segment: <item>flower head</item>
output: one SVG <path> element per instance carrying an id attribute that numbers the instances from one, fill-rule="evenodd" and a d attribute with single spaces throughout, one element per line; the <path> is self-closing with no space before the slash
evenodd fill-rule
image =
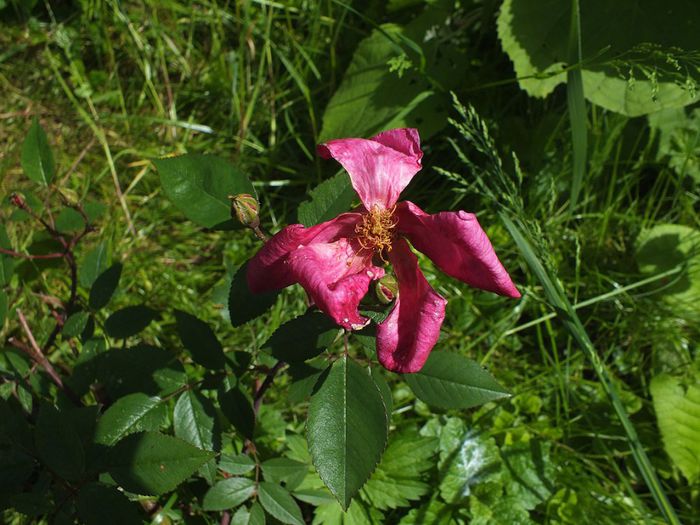
<path id="1" fill-rule="evenodd" d="M 288 226 L 273 237 L 249 263 L 247 278 L 251 292 L 260 293 L 300 283 L 316 305 L 345 329 L 354 330 L 366 326 L 370 322 L 359 313 L 358 306 L 373 281 L 378 281 L 386 274 L 382 266 L 392 264 L 398 288 L 391 313 L 377 327 L 377 354 L 383 366 L 397 372 L 412 373 L 420 370 L 437 341 L 445 313 L 446 300 L 431 288 L 420 269 L 408 243 L 430 258 L 445 273 L 478 288 L 517 298 L 520 294 L 497 257 L 486 234 L 474 215 L 463 211 L 428 214 L 409 201 L 398 202 L 399 195 L 421 168 L 422 153 L 417 130 L 404 128 L 386 131 L 368 139 L 353 138 L 333 140 L 319 146 L 318 153 L 324 158 L 334 158 L 345 168 L 362 203 L 361 207 L 318 225 L 307 228 L 299 224 Z"/>

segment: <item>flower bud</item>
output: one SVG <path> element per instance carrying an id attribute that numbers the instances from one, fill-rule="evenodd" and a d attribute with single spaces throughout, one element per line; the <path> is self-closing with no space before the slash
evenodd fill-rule
<path id="1" fill-rule="evenodd" d="M 26 207 L 26 203 L 21 195 L 20 195 L 16 193 L 12 193 L 10 197 L 10 202 L 15 206 L 19 208 L 24 208 Z"/>
<path id="2" fill-rule="evenodd" d="M 375 292 L 377 297 L 382 304 L 389 304 L 395 300 L 398 295 L 398 283 L 395 277 L 390 274 L 386 274 L 375 283 Z"/>
<path id="3" fill-rule="evenodd" d="M 258 227 L 260 223 L 259 218 L 259 203 L 251 194 L 237 194 L 239 195 L 229 196 L 231 203 L 231 216 L 239 221 L 243 225 L 254 229 Z"/>

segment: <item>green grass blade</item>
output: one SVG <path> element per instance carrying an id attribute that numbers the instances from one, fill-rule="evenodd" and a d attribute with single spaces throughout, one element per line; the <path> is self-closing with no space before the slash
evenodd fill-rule
<path id="1" fill-rule="evenodd" d="M 572 181 L 570 196 L 570 213 L 575 210 L 586 171 L 588 142 L 587 137 L 587 112 L 583 86 L 582 73 L 580 66 L 582 61 L 581 42 L 581 25 L 579 0 L 572 0 L 572 9 L 569 48 L 570 63 L 579 65 L 567 72 L 567 102 L 572 136 L 573 152 Z"/>
<path id="2" fill-rule="evenodd" d="M 579 318 L 556 277 L 551 276 L 536 254 L 531 243 L 523 232 L 528 230 L 519 226 L 504 213 L 499 213 L 501 218 L 529 266 L 542 285 L 548 300 L 571 335 L 583 350 L 592 365 L 610 400 L 627 436 L 627 440 L 636 463 L 660 510 L 669 524 L 677 525 L 681 523 L 669 501 L 632 423 L 626 411 L 616 388 L 605 365 L 599 356 Z"/>

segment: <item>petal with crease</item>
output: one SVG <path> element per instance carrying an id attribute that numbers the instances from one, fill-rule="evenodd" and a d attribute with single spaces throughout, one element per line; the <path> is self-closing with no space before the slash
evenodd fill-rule
<path id="1" fill-rule="evenodd" d="M 399 232 L 407 236 L 414 247 L 428 256 L 443 271 L 453 277 L 463 281 L 472 286 L 515 298 L 521 296 L 496 254 L 486 234 L 479 224 L 475 215 L 464 211 L 452 212 L 443 212 L 432 215 L 426 213 L 413 203 L 405 201 L 400 203 L 397 209 L 398 225 Z"/>
<path id="2" fill-rule="evenodd" d="M 368 319 L 361 316 L 358 311 L 359 302 L 367 292 L 371 281 L 384 276 L 384 270 L 372 265 L 370 258 L 358 256 L 353 246 L 344 238 L 331 243 L 314 243 L 296 250 L 290 254 L 287 261 L 290 273 L 295 282 L 299 282 L 320 309 L 335 320 L 337 324 L 349 330 L 360 329 L 368 323 Z"/>
<path id="3" fill-rule="evenodd" d="M 420 149 L 417 131 L 409 129 L 397 129 L 384 132 L 371 139 L 352 138 L 333 140 L 318 146 L 317 151 L 322 158 L 334 158 L 344 167 L 350 176 L 353 187 L 368 210 L 376 206 L 383 210 L 393 207 L 402 191 L 421 168 L 422 151 Z"/>
<path id="4" fill-rule="evenodd" d="M 431 288 L 418 266 L 417 259 L 403 239 L 394 242 L 390 257 L 399 285 L 399 294 L 394 308 L 387 318 L 377 328 L 377 352 L 379 360 L 386 369 L 401 373 L 414 373 L 420 370 L 438 339 L 441 326 L 444 318 L 447 301 Z"/>
<path id="5" fill-rule="evenodd" d="M 248 263 L 247 276 L 248 285 L 252 293 L 262 293 L 283 288 L 297 282 L 286 264 L 287 259 L 294 250 L 314 242 L 330 242 L 342 237 L 351 235 L 360 217 L 359 213 L 345 213 L 331 220 L 306 229 L 302 224 L 294 224 L 286 227 L 271 238 Z"/>

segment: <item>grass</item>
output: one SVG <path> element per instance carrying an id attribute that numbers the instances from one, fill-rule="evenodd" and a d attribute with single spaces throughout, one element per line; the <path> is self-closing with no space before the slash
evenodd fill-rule
<path id="1" fill-rule="evenodd" d="M 650 378 L 676 360 L 692 361 L 697 355 L 698 327 L 693 311 L 670 308 L 657 292 L 659 283 L 676 277 L 682 268 L 651 277 L 638 271 L 634 242 L 641 230 L 663 222 L 700 226 L 697 186 L 656 156 L 656 139 L 643 118 L 629 119 L 587 104 L 588 117 L 577 115 L 574 139 L 568 129 L 566 92 L 558 91 L 546 100 L 530 99 L 518 89 L 510 64 L 496 40 L 492 15 L 498 2 L 465 3 L 474 21 L 466 29 L 474 56 L 460 100 L 472 104 L 489 123 L 507 173 L 517 173 L 509 152 L 517 153 L 524 174 L 514 194 L 495 189 L 494 200 L 523 199 L 519 218 L 547 242 L 541 276 L 510 222 L 503 225 L 498 207 L 473 175 L 489 169 L 477 159 L 466 167 L 448 142 L 463 139 L 449 126 L 425 143 L 425 168 L 407 195 L 430 211 L 464 209 L 477 212 L 500 256 L 526 294 L 520 304 L 477 292 L 444 276 L 427 261 L 420 261 L 432 285 L 450 300 L 441 346 L 482 361 L 515 395 L 510 401 L 459 416 L 505 449 L 513 443 L 535 437 L 550 443 L 549 458 L 557 481 L 547 501 L 530 515 L 539 523 L 693 523 L 699 511 L 699 486 L 686 483 L 663 450 L 649 393 Z M 265 226 L 273 232 L 291 221 L 308 189 L 332 173 L 333 167 L 316 159 L 314 149 L 325 105 L 337 87 L 358 41 L 379 22 L 409 18 L 407 12 L 387 13 L 374 3 L 352 9 L 340 2 L 227 2 L 180 0 L 134 2 L 83 0 L 38 6 L 29 15 L 5 9 L 0 44 L 0 195 L 27 188 L 19 167 L 20 146 L 32 116 L 38 116 L 50 138 L 67 198 L 107 203 L 99 234 L 87 240 L 82 256 L 102 238 L 108 241 L 113 260 L 124 260 L 125 275 L 115 307 L 143 302 L 164 311 L 180 307 L 212 322 L 226 347 L 255 351 L 279 324 L 304 308 L 300 292 L 286 291 L 272 314 L 244 329 L 232 329 L 220 313 L 227 272 L 243 263 L 257 247 L 246 232 L 203 232 L 185 220 L 161 194 L 158 176 L 147 159 L 184 151 L 214 153 L 233 160 L 251 175 L 261 197 Z M 409 398 L 400 379 L 391 377 L 397 413 L 412 421 L 445 420 Z M 14 300 L 42 328 L 43 300 L 35 293 L 20 293 Z M 32 283 L 32 291 L 64 296 L 69 283 L 58 273 Z M 26 247 L 38 238 L 27 223 L 6 221 L 15 246 Z M 147 338 L 160 345 L 173 344 L 170 315 L 148 328 Z M 583 176 L 581 154 L 581 126 L 588 126 L 588 169 Z M 51 358 L 58 363 L 70 359 L 66 345 Z M 283 403 L 284 382 L 270 401 Z M 7 336 L 18 329 L 9 321 L 0 335 Z M 303 418 L 303 409 L 289 408 L 290 418 Z M 569 207 L 570 190 L 576 194 L 577 207 Z M 6 205 L 0 211 L 4 223 L 10 212 Z M 387 520 L 399 519 L 401 512 L 393 511 Z"/>

